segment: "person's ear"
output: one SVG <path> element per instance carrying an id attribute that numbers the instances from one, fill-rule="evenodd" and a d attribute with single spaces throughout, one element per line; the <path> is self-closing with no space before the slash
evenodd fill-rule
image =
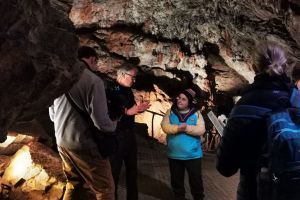
<path id="1" fill-rule="evenodd" d="M 97 57 L 92 57 L 93 62 L 96 64 L 97 64 Z"/>

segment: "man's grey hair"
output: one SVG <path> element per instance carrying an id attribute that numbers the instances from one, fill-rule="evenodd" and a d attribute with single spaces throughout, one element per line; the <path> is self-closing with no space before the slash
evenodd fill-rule
<path id="1" fill-rule="evenodd" d="M 257 51 L 255 55 L 255 72 L 258 73 L 266 73 L 271 76 L 279 76 L 286 73 L 287 67 L 287 58 L 285 50 L 279 45 L 274 43 L 268 42 L 259 46 Z"/>
<path id="2" fill-rule="evenodd" d="M 122 77 L 125 74 L 132 70 L 138 71 L 137 68 L 131 65 L 126 64 L 125 66 L 125 64 L 121 66 L 117 71 L 117 79 Z"/>

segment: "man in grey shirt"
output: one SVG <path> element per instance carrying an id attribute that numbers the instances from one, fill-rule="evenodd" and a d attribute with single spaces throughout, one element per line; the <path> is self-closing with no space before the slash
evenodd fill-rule
<path id="1" fill-rule="evenodd" d="M 84 117 L 72 105 L 65 95 L 63 95 L 54 100 L 53 104 L 49 109 L 49 114 L 51 119 L 54 123 L 56 140 L 59 153 L 63 161 L 63 169 L 67 178 L 66 189 L 63 200 L 75 199 L 79 199 L 79 191 L 83 189 L 85 182 L 95 193 L 97 200 L 114 200 L 114 184 L 111 172 L 110 164 L 108 159 L 102 157 L 98 150 L 97 145 L 92 134 L 96 134 L 91 126 Z M 76 105 L 89 116 L 95 127 L 101 131 L 108 132 L 113 132 L 116 127 L 116 121 L 111 121 L 108 115 L 106 96 L 103 81 L 92 71 L 96 71 L 97 57 L 95 50 L 87 46 L 79 47 L 78 57 L 86 64 L 87 68 L 84 69 L 79 80 L 68 92 L 69 96 Z"/>

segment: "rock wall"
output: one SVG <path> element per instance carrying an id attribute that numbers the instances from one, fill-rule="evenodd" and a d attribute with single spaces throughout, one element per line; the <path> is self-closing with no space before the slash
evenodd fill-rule
<path id="1" fill-rule="evenodd" d="M 17 0 L 1 1 L 0 6 L 1 17 L 0 22 L 1 29 L 0 34 L 0 69 L 1 73 L 0 80 L 0 103 L 1 107 L 0 112 L 0 136 L 16 122 L 30 120 L 50 105 L 53 99 L 65 91 L 78 77 L 80 70 L 80 65 L 77 60 L 78 37 L 75 34 L 74 26 L 68 17 L 68 12 L 71 7 L 61 1 L 35 0 L 28 1 Z"/>
<path id="2" fill-rule="evenodd" d="M 22 199 L 26 200 L 35 199 L 61 199 L 63 194 L 66 183 L 66 179 L 62 169 L 62 163 L 58 153 L 46 146 L 36 141 L 36 138 L 24 135 L 18 135 L 16 136 L 7 136 L 10 138 L 4 143 L 0 144 L 0 158 L 1 162 L 0 171 L 1 176 L 0 179 L 1 186 L 0 187 L 0 199 Z"/>

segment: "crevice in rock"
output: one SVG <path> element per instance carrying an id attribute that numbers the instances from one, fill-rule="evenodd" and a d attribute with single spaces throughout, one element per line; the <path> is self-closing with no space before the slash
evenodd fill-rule
<path id="1" fill-rule="evenodd" d="M 206 58 L 207 58 L 209 54 L 219 55 L 220 51 L 219 46 L 216 44 L 211 43 L 209 42 L 205 42 L 203 45 L 203 50 L 202 48 L 203 54 Z"/>
<path id="2" fill-rule="evenodd" d="M 169 96 L 173 98 L 177 95 L 179 94 L 177 93 L 183 89 L 190 88 L 192 88 L 196 92 L 198 96 L 197 97 L 198 99 L 202 99 L 207 98 L 207 95 L 200 87 L 193 83 L 193 76 L 187 71 L 180 70 L 176 69 L 172 69 L 166 70 L 166 72 L 170 72 L 174 77 L 169 77 L 165 75 L 155 75 L 153 74 L 155 70 L 162 70 L 164 69 L 156 68 L 152 68 L 145 66 L 141 66 L 142 70 L 138 77 L 137 78 L 137 84 L 134 85 L 134 89 L 146 91 L 147 92 L 154 91 L 154 89 L 153 85 L 156 85 L 162 90 Z"/>
<path id="3" fill-rule="evenodd" d="M 95 32 L 99 29 L 99 25 L 95 23 L 90 24 L 84 25 L 83 25 L 79 27 L 76 27 L 75 33 L 78 35 L 80 35 L 91 34 Z"/>
<path id="4" fill-rule="evenodd" d="M 293 14 L 300 15 L 300 2 L 299 1 L 297 2 L 291 2 L 290 5 L 291 10 L 295 13 Z"/>
<path id="5" fill-rule="evenodd" d="M 241 75 L 231 68 L 226 64 L 224 59 L 219 55 L 220 51 L 218 46 L 215 44 L 211 44 L 213 43 L 205 42 L 203 48 L 203 53 L 206 58 L 208 62 L 208 64 L 205 69 L 207 72 L 208 76 L 207 78 L 212 81 L 213 84 L 211 85 L 212 91 L 212 93 L 216 93 L 219 92 L 215 89 L 217 85 L 216 80 L 216 76 L 220 76 L 226 79 L 230 79 L 234 78 L 239 81 L 244 84 L 242 85 L 237 84 L 237 87 L 231 87 L 233 88 L 229 91 L 222 91 L 228 94 L 227 95 L 233 96 L 237 95 L 242 88 L 249 83 L 248 82 L 242 75 Z"/>
<path id="6" fill-rule="evenodd" d="M 135 35 L 136 38 L 132 39 L 133 40 L 137 38 L 146 39 L 150 40 L 154 43 L 175 43 L 179 45 L 180 45 L 180 50 L 186 54 L 188 56 L 192 55 L 192 54 L 189 47 L 181 40 L 176 38 L 172 39 L 170 39 L 166 38 L 161 35 L 153 35 L 149 33 L 144 32 L 143 29 L 143 24 L 139 25 L 129 24 L 115 24 L 112 26 L 108 28 L 100 28 L 95 24 L 96 25 L 91 25 L 91 27 L 81 27 L 76 29 L 76 33 L 81 37 L 83 35 L 90 38 L 91 40 L 95 40 L 99 46 L 103 47 L 103 49 L 107 51 L 107 54 L 110 50 L 103 45 L 103 40 L 99 39 L 94 33 L 98 30 L 104 30 L 112 32 L 129 33 Z"/>
<path id="7" fill-rule="evenodd" d="M 162 43 L 176 43 L 180 45 L 181 52 L 182 51 L 186 53 L 186 55 L 190 56 L 193 53 L 189 50 L 191 49 L 184 43 L 184 41 L 177 38 L 171 38 L 173 39 L 166 38 L 161 34 L 155 35 L 148 33 L 146 33 L 143 29 L 144 24 L 139 25 L 117 24 L 115 25 L 113 25 L 110 29 L 114 31 L 118 31 L 120 32 L 124 31 L 125 32 L 129 32 L 138 35 L 138 37 L 142 37 L 146 39 L 148 39 L 155 43 L 161 42 Z"/>

